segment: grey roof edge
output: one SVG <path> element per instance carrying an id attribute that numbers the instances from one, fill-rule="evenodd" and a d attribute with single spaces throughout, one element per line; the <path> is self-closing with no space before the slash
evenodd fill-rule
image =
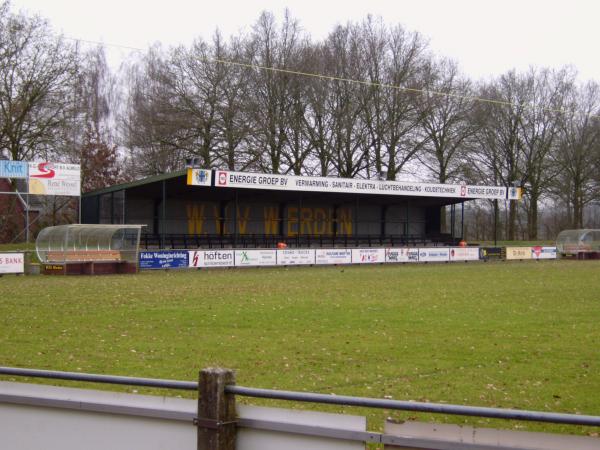
<path id="1" fill-rule="evenodd" d="M 132 229 L 146 227 L 146 224 L 79 224 L 69 224 L 59 225 L 47 227 L 44 229 L 50 229 L 54 230 L 63 229 L 87 229 L 85 228 L 94 229 L 107 229 L 105 230 L 114 229 Z"/>
<path id="2" fill-rule="evenodd" d="M 96 196 L 132 188 L 160 181 L 167 180 L 187 175 L 187 169 L 177 171 L 144 178 L 127 183 L 123 183 L 108 187 L 88 192 L 82 194 L 82 198 Z"/>

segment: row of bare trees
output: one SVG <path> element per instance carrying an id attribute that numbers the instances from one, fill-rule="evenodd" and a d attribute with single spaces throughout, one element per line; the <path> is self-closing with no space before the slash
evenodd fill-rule
<path id="1" fill-rule="evenodd" d="M 600 87 L 597 82 L 580 83 L 573 69 L 531 69 L 521 74 L 513 71 L 480 83 L 463 76 L 456 62 L 435 56 L 422 36 L 369 16 L 361 22 L 338 26 L 324 39 L 315 42 L 287 12 L 279 23 L 271 13 L 262 13 L 249 33 L 224 39 L 217 31 L 209 42 L 199 38 L 192 45 L 166 49 L 157 45 L 140 54 L 133 54 L 117 73 L 108 68 L 102 47 L 83 52 L 75 43 L 55 35 L 43 19 L 11 13 L 8 3 L 0 4 L 0 149 L 12 159 L 59 158 L 82 163 L 85 189 L 95 189 L 122 179 L 124 175 L 140 177 L 182 169 L 185 158 L 199 157 L 203 166 L 282 173 L 394 179 L 430 179 L 441 183 L 459 181 L 524 187 L 525 199 L 518 205 L 512 201 L 504 212 L 497 210 L 504 205 L 482 204 L 482 222 L 500 216 L 504 238 L 539 238 L 541 210 L 560 211 L 559 223 L 577 228 L 587 224 L 585 212 L 600 198 Z"/>

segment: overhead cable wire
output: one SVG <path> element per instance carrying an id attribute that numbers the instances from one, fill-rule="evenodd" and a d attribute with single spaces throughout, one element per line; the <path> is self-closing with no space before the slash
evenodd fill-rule
<path id="1" fill-rule="evenodd" d="M 393 84 L 368 81 L 322 74 L 260 65 L 254 63 L 250 63 L 214 58 L 197 58 L 205 63 L 212 63 L 235 66 L 250 69 L 260 70 L 319 79 L 330 81 L 334 81 L 392 90 L 442 97 L 453 98 L 502 106 L 524 108 L 562 114 L 568 114 L 569 110 L 562 109 L 541 107 L 533 103 L 516 103 L 504 100 L 492 99 L 481 97 L 457 94 L 447 92 L 406 87 Z M 66 37 L 66 39 L 93 44 L 126 49 L 143 52 L 144 50 L 139 48 L 116 44 L 108 44 L 97 41 Z M 590 114 L 589 117 L 596 119 L 600 119 L 600 115 L 596 114 Z"/>
<path id="2" fill-rule="evenodd" d="M 476 101 L 505 106 L 529 108 L 534 109 L 538 109 L 550 112 L 555 112 L 563 114 L 567 113 L 566 110 L 543 108 L 531 103 L 516 103 L 500 100 L 481 98 L 483 97 L 470 96 L 440 91 L 412 88 L 392 84 L 346 78 L 308 72 L 297 71 L 289 69 L 284 69 L 261 65 L 213 58 L 214 59 L 203 59 L 203 61 L 249 68 L 295 75 L 349 83 L 385 89 L 395 90 L 413 93 L 461 99 L 476 102 Z"/>

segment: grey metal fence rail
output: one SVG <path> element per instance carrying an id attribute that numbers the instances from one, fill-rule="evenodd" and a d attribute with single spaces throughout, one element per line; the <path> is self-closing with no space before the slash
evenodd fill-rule
<path id="1" fill-rule="evenodd" d="M 111 384 L 150 387 L 169 389 L 190 390 L 198 391 L 198 383 L 184 381 L 121 376 L 81 373 L 20 368 L 8 367 L 0 367 L 0 375 L 10 375 L 24 377 L 28 377 L 77 381 Z"/>
<path id="2" fill-rule="evenodd" d="M 592 426 L 600 426 L 600 416 L 544 412 L 534 411 L 457 405 L 369 398 L 289 391 L 252 388 L 232 384 L 224 387 L 225 393 L 234 395 L 250 397 L 348 406 L 352 406 L 455 415 L 553 423 L 562 424 Z M 89 382 L 186 390 L 199 390 L 199 383 L 195 382 L 106 375 L 42 370 L 8 367 L 0 367 L 0 375 L 42 378 Z"/>

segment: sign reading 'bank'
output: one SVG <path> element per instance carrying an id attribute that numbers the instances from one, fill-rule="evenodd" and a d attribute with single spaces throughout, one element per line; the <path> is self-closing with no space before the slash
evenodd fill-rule
<path id="1" fill-rule="evenodd" d="M 270 174 L 261 174 L 216 170 L 214 183 L 215 187 L 299 191 L 347 193 L 429 197 L 464 198 L 469 199 L 507 199 L 507 188 L 499 186 L 480 186 L 387 181 L 337 178 L 297 176 Z M 188 177 L 188 184 L 202 184 L 193 182 Z"/>

